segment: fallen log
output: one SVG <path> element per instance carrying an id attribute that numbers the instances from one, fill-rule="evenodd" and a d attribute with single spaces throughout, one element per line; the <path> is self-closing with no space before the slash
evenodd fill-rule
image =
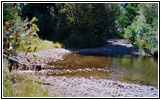
<path id="1" fill-rule="evenodd" d="M 42 68 L 41 69 L 42 65 L 43 64 L 25 64 L 12 57 L 11 56 L 9 60 L 8 57 L 8 56 L 4 54 L 3 55 L 4 58 L 8 59 L 9 63 L 10 63 L 12 68 L 16 70 L 29 70 L 40 71 Z"/>

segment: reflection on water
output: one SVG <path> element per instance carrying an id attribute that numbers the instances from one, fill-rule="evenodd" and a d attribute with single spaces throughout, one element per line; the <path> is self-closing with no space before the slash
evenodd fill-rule
<path id="1" fill-rule="evenodd" d="M 158 62 L 157 58 L 150 57 L 134 56 L 117 56 L 119 57 L 114 57 L 113 59 L 113 63 L 111 68 L 114 72 L 115 73 L 121 73 L 118 75 L 121 81 L 124 81 L 129 82 L 142 84 L 147 85 L 157 86 L 158 82 Z"/>
<path id="2" fill-rule="evenodd" d="M 57 74 L 53 73 L 53 75 L 65 76 L 74 77 L 84 77 L 88 78 L 91 77 L 101 79 L 106 79 L 117 80 L 132 83 L 147 85 L 149 85 L 157 87 L 158 83 L 158 58 L 148 57 L 137 56 L 133 56 L 123 55 L 106 57 L 94 56 L 89 56 L 77 54 L 70 54 L 64 56 L 64 60 L 62 61 L 52 62 L 48 64 L 56 66 L 55 69 L 60 70 L 65 70 L 63 69 L 70 70 L 70 73 L 65 73 Z"/>

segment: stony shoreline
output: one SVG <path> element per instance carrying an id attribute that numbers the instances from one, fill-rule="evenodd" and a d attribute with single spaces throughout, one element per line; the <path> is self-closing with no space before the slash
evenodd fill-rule
<path id="1" fill-rule="evenodd" d="M 32 75 L 35 77 L 40 79 L 43 80 L 44 84 L 40 84 L 43 85 L 41 86 L 48 90 L 51 95 L 54 94 L 61 97 L 123 97 L 121 98 L 128 97 L 158 97 L 158 88 L 150 86 L 144 85 L 134 84 L 123 82 L 113 80 L 97 79 L 96 79 L 92 77 L 88 78 L 81 77 L 76 77 L 54 76 L 50 76 L 42 75 L 39 73 L 32 71 L 22 71 L 24 72 L 19 71 L 20 73 L 24 73 Z"/>
<path id="2" fill-rule="evenodd" d="M 46 82 L 50 83 L 50 85 L 42 85 L 49 90 L 51 94 L 55 94 L 60 95 L 63 97 L 157 97 L 158 95 L 158 89 L 150 86 L 140 85 L 135 84 L 131 84 L 123 82 L 110 80 L 97 79 L 89 78 L 91 79 L 84 78 L 70 77 L 72 78 L 62 77 L 50 77 L 40 76 L 39 78 L 45 81 Z"/>
<path id="3" fill-rule="evenodd" d="M 142 50 L 140 50 L 136 48 L 130 43 L 126 41 L 123 39 L 119 39 L 115 38 L 117 39 L 109 39 L 107 40 L 107 44 L 101 47 L 95 48 L 88 48 L 76 50 L 73 50 L 74 53 L 82 54 L 95 55 L 107 56 L 114 55 L 123 55 L 127 54 L 125 55 L 140 56 L 151 56 L 150 54 L 146 53 Z"/>
<path id="4" fill-rule="evenodd" d="M 21 52 L 22 53 L 18 53 L 18 55 L 16 57 L 17 60 L 23 62 L 21 63 L 30 64 L 36 64 L 34 63 L 41 64 L 45 64 L 49 62 L 54 62 L 58 60 L 63 60 L 63 57 L 66 53 L 67 54 L 71 53 L 71 51 L 61 48 L 52 48 L 54 49 L 43 50 L 35 52 L 30 52 L 27 54 L 27 58 L 30 59 L 30 62 L 28 62 L 25 56 L 25 53 Z M 37 62 L 36 60 L 35 62 L 33 55 L 37 56 L 38 58 Z"/>
<path id="5" fill-rule="evenodd" d="M 49 90 L 51 94 L 56 94 L 61 96 L 62 97 L 158 97 L 158 88 L 153 87 L 149 86 L 133 84 L 117 81 L 111 80 L 95 79 L 91 77 L 89 80 L 89 78 L 67 77 L 59 76 L 51 77 L 53 76 L 48 76 L 41 74 L 44 72 L 45 74 L 45 71 L 41 70 L 43 71 L 38 72 L 37 71 L 35 75 L 35 71 L 18 71 L 21 73 L 31 73 L 36 77 L 43 80 L 45 82 L 49 84 L 47 85 L 42 85 L 43 87 L 48 89 Z M 50 50 L 45 50 L 33 53 L 29 53 L 29 55 L 35 54 L 36 55 L 42 59 L 38 62 L 40 63 L 43 63 L 47 61 L 54 60 L 63 60 L 63 55 L 70 53 L 72 53 L 71 52 L 65 49 L 48 49 Z"/>
<path id="6" fill-rule="evenodd" d="M 26 73 L 31 72 L 33 76 L 34 76 L 43 80 L 45 80 L 43 81 L 50 84 L 48 85 L 43 85 L 43 87 L 48 89 L 49 90 L 51 94 L 57 94 L 61 96 L 62 97 L 158 97 L 158 88 L 153 87 L 149 86 L 133 84 L 117 81 L 110 80 L 96 79 L 95 79 L 91 77 L 90 79 L 86 78 L 70 77 L 55 76 L 55 77 L 43 75 L 37 75 L 36 76 L 35 71 L 19 71 L 17 72 L 23 73 L 28 72 Z M 22 62 L 28 64 L 26 63 L 33 63 L 31 64 L 37 63 L 42 64 L 47 63 L 52 61 L 63 60 L 63 55 L 68 54 L 73 52 L 71 51 L 66 49 L 60 48 L 52 48 L 54 49 L 43 50 L 41 51 L 28 53 L 28 58 L 32 59 L 30 60 L 32 61 L 28 62 L 27 61 L 24 56 L 24 53 L 19 53 L 17 57 L 15 58 Z M 39 56 L 37 57 L 40 58 L 38 61 L 35 61 L 32 56 L 33 55 Z"/>
<path id="7" fill-rule="evenodd" d="M 82 54 L 93 55 L 100 55 L 105 56 L 122 54 L 125 55 L 142 56 L 151 56 L 150 54 L 146 53 L 142 50 L 140 50 L 136 48 L 131 44 L 123 39 L 109 39 L 106 45 L 102 47 L 88 49 L 78 49 L 80 50 L 72 49 L 56 48 L 45 50 L 43 50 L 35 52 L 29 52 L 27 56 L 30 60 L 30 62 L 28 62 L 25 56 L 25 53 L 22 52 L 17 55 L 16 59 L 22 62 L 22 63 L 29 64 L 36 64 L 34 63 L 42 64 L 50 62 L 54 62 L 58 60 L 63 60 L 63 58 L 62 58 L 65 54 L 74 53 Z M 36 56 L 41 59 L 38 59 L 36 62 L 34 59 L 33 55 L 37 55 Z"/>

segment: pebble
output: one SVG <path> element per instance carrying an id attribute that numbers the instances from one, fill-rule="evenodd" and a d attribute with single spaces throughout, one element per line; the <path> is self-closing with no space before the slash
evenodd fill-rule
<path id="1" fill-rule="evenodd" d="M 143 86 L 135 84 L 131 84 L 117 81 L 108 80 L 89 78 L 91 79 L 74 77 L 69 78 L 65 77 L 43 77 L 46 75 L 41 75 L 43 76 L 38 76 L 46 82 L 51 84 L 53 85 L 45 85 L 45 86 L 51 93 L 56 94 L 62 94 L 62 96 L 69 97 L 158 97 L 158 88 L 153 87 L 149 86 Z M 28 54 L 28 58 L 32 59 L 30 63 L 34 64 L 37 61 L 34 61 L 33 55 L 39 56 L 38 57 L 39 61 L 38 59 L 37 63 L 42 64 L 46 64 L 46 63 L 58 60 L 63 60 L 62 57 L 62 56 L 66 54 L 71 53 L 70 51 L 65 49 L 59 48 L 53 48 L 55 49 L 43 50 L 36 52 L 29 52 Z M 57 73 L 57 74 L 74 72 L 83 71 L 93 71 L 96 69 L 79 69 L 77 70 L 64 70 L 63 72 L 59 70 L 43 70 L 39 72 L 42 73 L 40 72 L 47 74 L 48 72 L 53 73 Z M 24 55 L 26 55 L 23 53 L 19 53 L 17 57 L 17 59 L 24 63 L 29 63 L 26 59 Z M 110 70 L 98 69 L 96 70 L 101 71 L 108 71 Z M 26 71 L 22 71 L 20 72 L 24 72 Z"/>
<path id="2" fill-rule="evenodd" d="M 135 84 L 131 84 L 123 82 L 110 80 L 96 79 L 92 79 L 73 77 L 69 78 L 65 77 L 61 77 L 58 76 L 54 77 L 50 77 L 43 79 L 46 81 L 51 80 L 49 79 L 54 79 L 54 81 L 50 81 L 52 82 L 49 84 L 54 84 L 54 86 L 45 86 L 53 93 L 57 93 L 59 90 L 59 93 L 64 94 L 63 96 L 68 97 L 158 97 L 158 88 L 153 87 L 149 86 L 139 85 Z M 131 88 L 126 88 L 129 87 Z"/>
<path id="3" fill-rule="evenodd" d="M 40 64 L 44 64 L 58 60 L 63 60 L 62 57 L 62 56 L 66 54 L 71 53 L 71 51 L 61 48 L 52 48 L 54 49 L 42 50 L 35 52 L 29 52 L 27 56 L 28 59 L 29 57 L 30 61 L 29 63 L 25 57 L 25 53 L 21 52 L 17 54 L 19 55 L 15 58 L 18 60 L 22 62 L 22 63 L 29 64 L 33 64 L 37 63 Z M 38 57 L 38 61 L 35 61 L 33 55 L 36 55 Z"/>

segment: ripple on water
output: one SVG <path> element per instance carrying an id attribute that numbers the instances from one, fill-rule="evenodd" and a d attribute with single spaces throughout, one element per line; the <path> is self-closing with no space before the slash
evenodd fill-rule
<path id="1" fill-rule="evenodd" d="M 158 59 L 156 58 L 151 57 L 135 56 L 122 55 L 105 57 L 99 56 L 90 56 L 78 54 L 68 54 L 64 56 L 64 60 L 53 62 L 48 63 L 48 65 L 53 66 L 54 66 L 51 73 L 52 75 L 57 76 L 77 77 L 82 77 L 89 78 L 91 77 L 101 79 L 116 80 L 123 81 L 131 83 L 141 84 L 145 85 L 149 85 L 157 87 L 158 83 Z"/>

